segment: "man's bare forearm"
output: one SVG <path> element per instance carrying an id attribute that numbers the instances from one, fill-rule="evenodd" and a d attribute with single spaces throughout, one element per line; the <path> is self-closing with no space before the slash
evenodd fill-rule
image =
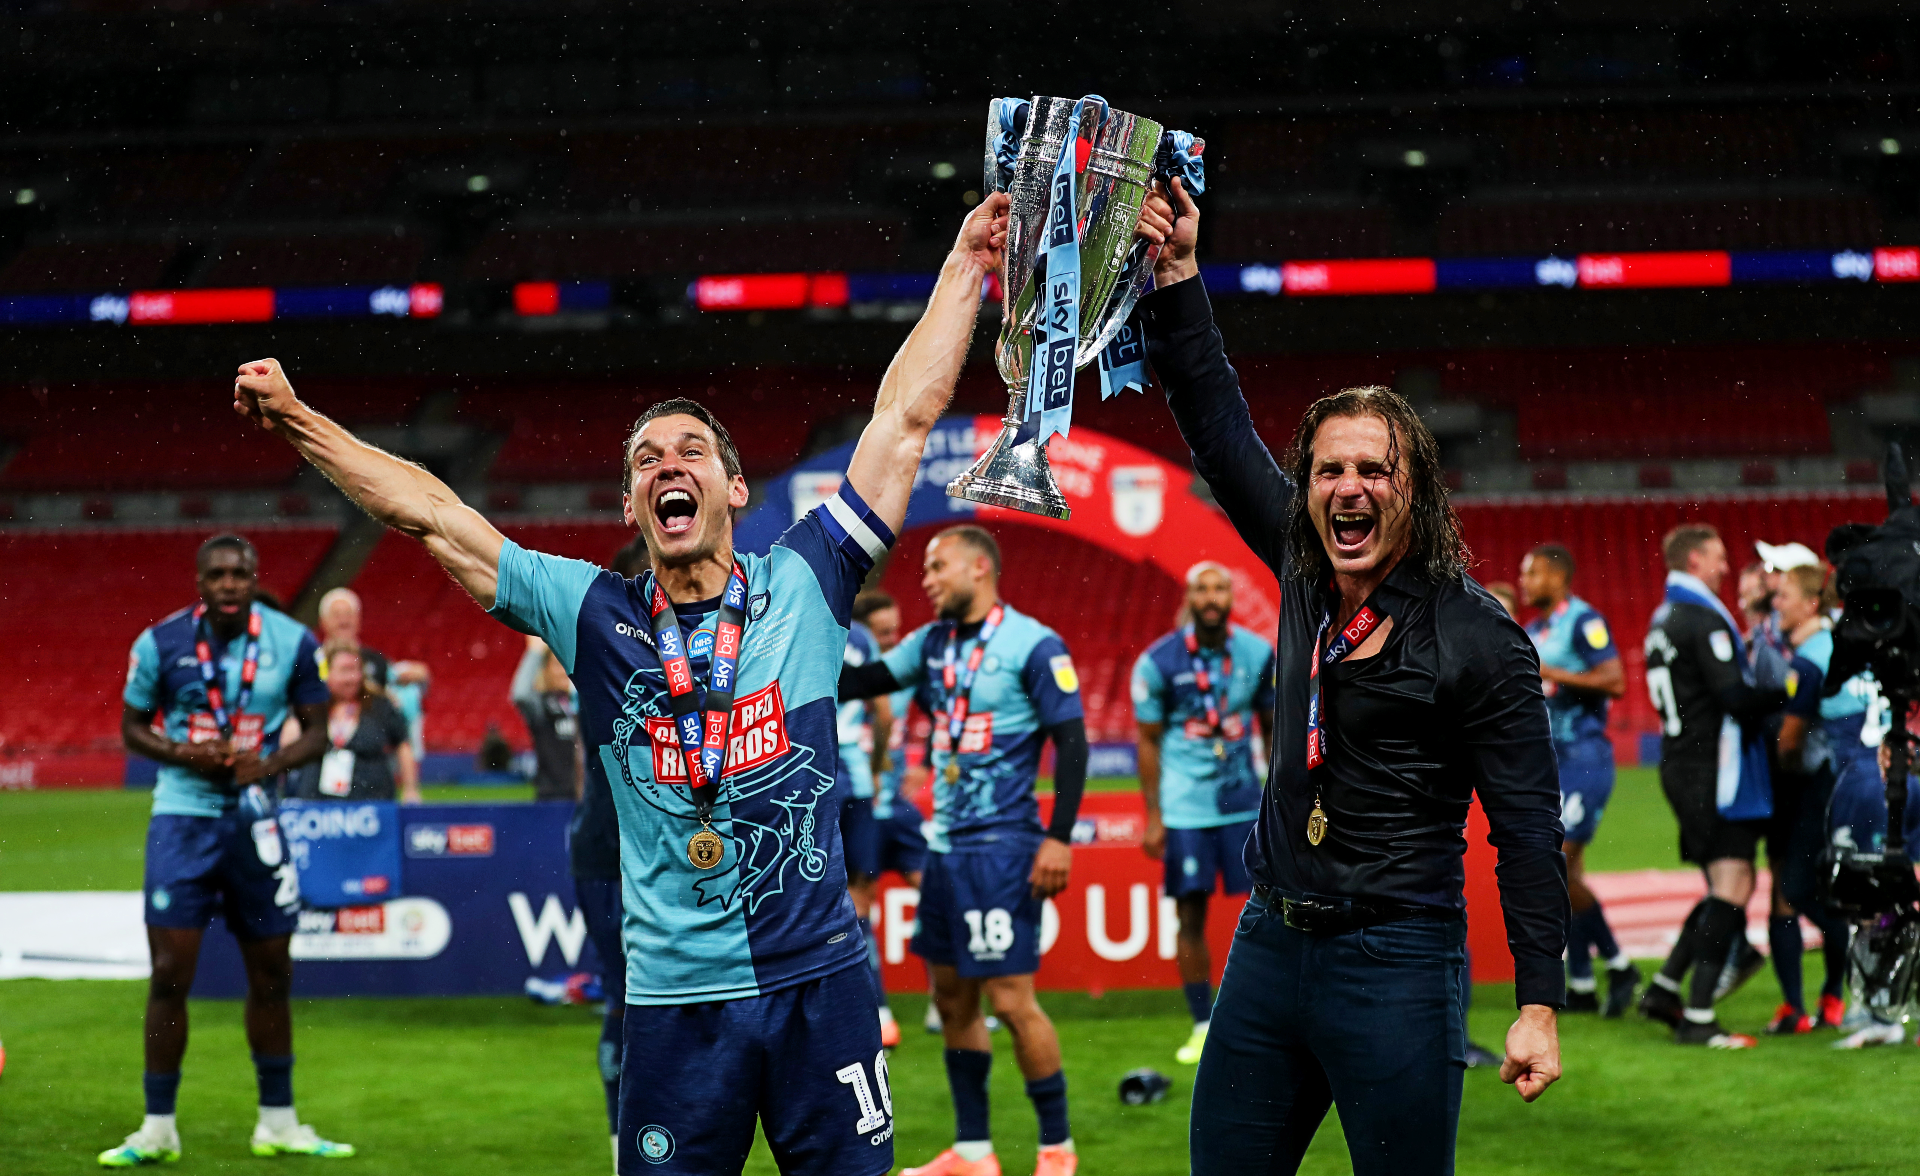
<path id="1" fill-rule="evenodd" d="M 875 415 L 897 414 L 902 431 L 926 435 L 943 414 L 968 355 L 978 316 L 981 284 L 987 270 L 971 257 L 955 251 L 946 259 L 927 309 L 897 353 L 884 376 L 876 400 Z"/>
<path id="2" fill-rule="evenodd" d="M 435 531 L 435 518 L 443 511 L 466 508 L 450 488 L 424 468 L 360 440 L 328 417 L 304 405 L 278 422 L 278 431 L 353 502 L 377 521 L 418 539 Z"/>

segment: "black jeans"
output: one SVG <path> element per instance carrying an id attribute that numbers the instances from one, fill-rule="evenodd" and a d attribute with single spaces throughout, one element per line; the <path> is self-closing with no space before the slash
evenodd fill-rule
<path id="1" fill-rule="evenodd" d="M 1452 1174 L 1465 1062 L 1465 923 L 1458 921 L 1417 920 L 1384 924 L 1338 935 L 1316 936 L 1284 926 L 1278 911 L 1254 897 L 1245 906 L 1234 938 L 1194 1089 L 1189 1141 L 1193 1176 L 1293 1174 L 1330 1104 L 1337 1103 L 1356 1176 Z"/>

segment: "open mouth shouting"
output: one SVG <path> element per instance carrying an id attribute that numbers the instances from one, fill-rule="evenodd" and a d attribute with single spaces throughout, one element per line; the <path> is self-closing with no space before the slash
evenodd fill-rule
<path id="1" fill-rule="evenodd" d="M 682 535 L 691 532 L 697 520 L 698 510 L 697 502 L 687 490 L 673 486 L 663 491 L 655 501 L 654 511 L 657 522 L 663 535 L 672 536 Z"/>
<path id="2" fill-rule="evenodd" d="M 1334 511 L 1331 515 L 1330 533 L 1337 551 L 1344 555 L 1356 555 L 1360 553 L 1374 533 L 1377 524 L 1375 516 L 1371 511 Z"/>

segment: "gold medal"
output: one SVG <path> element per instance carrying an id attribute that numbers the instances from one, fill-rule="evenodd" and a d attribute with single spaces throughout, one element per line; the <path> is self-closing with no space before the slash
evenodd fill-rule
<path id="1" fill-rule="evenodd" d="M 1213 745 L 1213 754 L 1218 759 L 1224 759 L 1226 755 L 1226 746 L 1223 739 L 1216 738 Z"/>
<path id="2" fill-rule="evenodd" d="M 709 827 L 703 827 L 690 838 L 687 847 L 687 854 L 690 862 L 696 869 L 705 870 L 711 869 L 720 863 L 724 855 L 724 840 Z"/>
<path id="3" fill-rule="evenodd" d="M 949 760 L 945 770 L 945 780 L 950 785 L 958 783 L 960 776 L 960 768 L 956 757 Z"/>
<path id="4" fill-rule="evenodd" d="M 1317 846 L 1321 843 L 1325 836 L 1328 828 L 1328 820 L 1316 797 L 1315 805 L 1308 818 L 1306 831 L 1307 839 L 1310 845 Z"/>

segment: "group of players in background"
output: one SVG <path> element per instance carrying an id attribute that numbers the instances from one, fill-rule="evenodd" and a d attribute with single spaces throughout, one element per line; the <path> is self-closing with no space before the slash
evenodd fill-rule
<path id="1" fill-rule="evenodd" d="M 1059 1039 L 1034 994 L 1044 901 L 1067 887 L 1089 752 L 1076 668 L 1059 635 L 1003 598 L 998 544 L 979 526 L 945 529 L 924 549 L 922 585 L 936 619 L 903 636 L 897 606 L 860 590 L 896 541 L 930 430 L 945 411 L 972 336 L 982 279 L 1000 265 L 1008 199 L 993 193 L 968 216 L 922 317 L 889 369 L 839 491 L 801 517 L 764 555 L 734 549 L 733 518 L 749 501 L 737 451 L 715 414 L 694 400 L 667 400 L 644 411 L 621 450 L 625 518 L 643 552 L 612 570 L 522 549 L 426 470 L 363 443 L 299 398 L 275 360 L 243 364 L 234 383 L 235 410 L 286 440 L 375 519 L 419 540 L 484 610 L 545 646 L 521 694 L 559 694 L 563 674 L 586 781 L 573 865 L 590 926 L 613 975 L 600 1054 L 617 1172 L 738 1172 L 760 1128 L 783 1172 L 880 1174 L 892 1170 L 894 1125 L 887 1052 L 899 1029 L 885 1013 L 869 916 L 877 877 L 895 869 L 920 887 L 913 951 L 927 963 L 954 1109 L 956 1138 L 918 1176 L 998 1176 L 989 1123 L 990 1028 L 983 1002 L 1009 1034 L 1040 1129 L 1036 1176 L 1072 1176 L 1077 1167 Z M 146 1123 L 100 1162 L 124 1167 L 179 1158 L 173 1111 L 186 1039 L 185 996 L 204 927 L 223 910 L 248 962 L 247 1028 L 261 1087 L 256 1154 L 352 1155 L 299 1122 L 292 1109 L 288 947 L 299 890 L 262 784 L 337 745 L 316 643 L 298 624 L 253 599 L 258 562 L 244 540 L 215 539 L 199 553 L 200 604 L 161 621 L 135 643 L 122 729 L 129 748 L 163 764 L 147 846 L 146 912 L 155 963 L 147 1019 Z M 1826 842 L 1827 792 L 1867 795 L 1854 778 L 1871 769 L 1873 691 L 1852 687 L 1823 704 L 1825 581 L 1817 569 L 1778 567 L 1745 635 L 1716 597 L 1726 549 L 1708 527 L 1667 536 L 1668 596 L 1649 634 L 1649 685 L 1664 720 L 1662 784 L 1680 822 L 1682 855 L 1706 871 L 1710 888 L 1640 1005 L 1690 1044 L 1752 1044 L 1718 1026 L 1712 1000 L 1753 971 L 1742 931 L 1760 833 L 1774 856 L 1778 926 L 1815 905 L 1792 864 Z M 1149 855 L 1160 858 L 1180 917 L 1177 960 L 1195 1026 L 1177 1056 L 1191 1063 L 1207 1048 L 1212 967 L 1204 936 L 1209 894 L 1248 890 L 1241 851 L 1262 796 L 1258 724 L 1273 712 L 1274 649 L 1231 623 L 1232 578 L 1208 562 L 1188 573 L 1183 618 L 1141 654 L 1132 676 Z M 1551 544 L 1533 550 L 1521 571 L 1557 746 L 1578 919 L 1569 964 L 1576 1007 L 1600 1008 L 1595 960 L 1608 972 L 1605 1012 L 1624 1013 L 1639 981 L 1580 874 L 1614 781 L 1605 711 L 1625 683 L 1606 621 L 1572 594 L 1573 558 Z M 1722 818 L 1715 808 L 1718 743 L 1727 724 L 1764 723 L 1775 713 L 1780 813 L 1765 831 Z M 910 702 L 929 718 L 927 820 L 909 799 L 901 739 Z M 1812 1028 L 1798 988 L 1798 926 L 1775 944 L 1786 1003 L 1774 1032 Z M 1034 784 L 1045 744 L 1054 745 L 1054 795 L 1044 823 Z M 1819 1009 L 1836 1020 L 1842 976 L 1832 972 Z M 1864 846 L 1874 837 L 1867 804 L 1848 834 Z"/>

